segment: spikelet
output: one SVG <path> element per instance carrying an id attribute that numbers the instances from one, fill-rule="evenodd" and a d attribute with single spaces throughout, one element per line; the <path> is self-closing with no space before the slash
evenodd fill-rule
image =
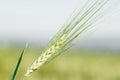
<path id="1" fill-rule="evenodd" d="M 36 70 L 44 64 L 55 54 L 61 49 L 63 44 L 65 43 L 66 39 L 65 35 L 63 35 L 57 42 L 48 49 L 36 60 L 34 62 L 27 71 L 25 75 L 25 77 L 29 76 L 32 72 Z"/>

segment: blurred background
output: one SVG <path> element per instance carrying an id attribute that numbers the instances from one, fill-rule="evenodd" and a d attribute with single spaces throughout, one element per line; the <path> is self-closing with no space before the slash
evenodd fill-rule
<path id="1" fill-rule="evenodd" d="M 22 0 L 18 1 L 14 0 L 0 0 L 0 79 L 8 80 L 13 69 L 14 68 L 21 51 L 25 45 L 26 42 L 28 42 L 29 46 L 24 57 L 19 73 L 17 77 L 18 80 L 21 80 L 25 72 L 25 71 L 32 62 L 40 55 L 41 51 L 52 37 L 60 28 L 68 18 L 75 9 L 82 6 L 85 2 L 87 0 L 49 0 Z M 93 30 L 93 32 L 77 45 L 52 61 L 41 69 L 35 72 L 28 80 L 82 80 L 120 80 L 120 61 L 119 63 L 120 57 L 120 21 L 120 1 L 118 0 L 114 0 L 112 3 L 112 1 L 106 6 L 111 6 L 108 8 L 106 8 L 105 15 L 103 18 L 99 20 L 96 24 L 97 29 Z"/>

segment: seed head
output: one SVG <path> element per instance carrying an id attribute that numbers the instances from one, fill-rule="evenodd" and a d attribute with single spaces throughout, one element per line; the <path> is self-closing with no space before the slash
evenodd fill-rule
<path id="1" fill-rule="evenodd" d="M 27 73 L 26 71 L 25 77 L 29 76 L 29 75 L 43 65 L 51 58 L 52 58 L 53 55 L 57 54 L 57 52 L 62 48 L 62 44 L 63 46 L 66 40 L 65 34 L 64 36 L 63 36 L 54 44 L 44 52 L 42 54 L 38 59 L 34 61 L 34 62 L 30 67 L 29 69 L 28 67 Z"/>

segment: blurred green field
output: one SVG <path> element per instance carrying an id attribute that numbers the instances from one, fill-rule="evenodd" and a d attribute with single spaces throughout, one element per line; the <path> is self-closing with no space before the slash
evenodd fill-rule
<path id="1" fill-rule="evenodd" d="M 54 60 L 47 64 L 42 67 L 42 68 L 35 72 L 27 79 L 25 80 L 120 80 L 120 55 L 116 54 L 109 54 L 97 52 L 83 51 L 79 51 L 81 52 L 67 52 L 54 59 Z M 20 49 L 6 49 L 8 50 L 3 49 L 5 50 L 0 50 L 0 80 L 9 80 L 11 72 L 13 71 L 13 67 L 14 68 L 21 51 Z M 19 72 L 16 78 L 16 80 L 22 80 L 23 76 L 24 75 L 26 70 L 29 66 L 40 54 L 39 50 L 35 49 L 36 50 L 30 50 L 32 49 L 28 50 L 27 50 L 24 56 L 23 61 L 20 67 Z"/>

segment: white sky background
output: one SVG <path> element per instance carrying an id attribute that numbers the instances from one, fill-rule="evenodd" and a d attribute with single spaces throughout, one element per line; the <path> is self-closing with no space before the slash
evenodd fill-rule
<path id="1" fill-rule="evenodd" d="M 7 40 L 14 39 L 21 40 L 36 41 L 40 41 L 44 39 L 48 39 L 52 37 L 58 30 L 67 19 L 73 11 L 76 8 L 80 5 L 82 4 L 80 0 L 0 0 L 0 40 Z M 116 38 L 114 39 L 120 38 L 120 0 L 113 0 L 115 5 L 112 5 L 109 9 L 109 14 L 103 18 L 97 26 L 97 27 L 100 26 L 95 33 L 92 34 L 91 38 L 100 38 L 104 39 L 109 38 Z M 82 0 L 83 1 L 85 0 Z"/>

